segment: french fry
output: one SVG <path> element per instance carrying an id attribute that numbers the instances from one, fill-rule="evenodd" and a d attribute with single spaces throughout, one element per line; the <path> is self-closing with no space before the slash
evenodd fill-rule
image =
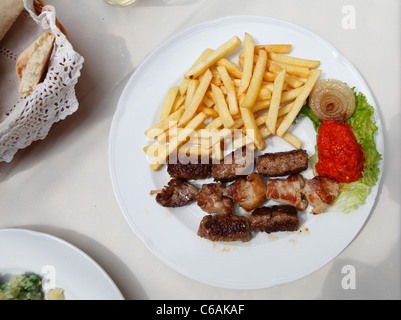
<path id="1" fill-rule="evenodd" d="M 290 111 L 286 116 L 276 132 L 276 135 L 282 137 L 291 125 L 300 111 L 314 87 L 320 76 L 322 71 L 316 68 L 311 74 L 307 81 L 303 87 L 301 92 L 296 99 Z"/>
<path id="2" fill-rule="evenodd" d="M 213 148 L 205 149 L 199 146 L 183 145 L 178 149 L 179 154 L 184 154 L 191 157 L 208 156 L 210 156 L 212 153 Z"/>
<path id="3" fill-rule="evenodd" d="M 161 111 L 160 118 L 159 120 L 162 121 L 168 117 L 171 113 L 173 106 L 179 90 L 179 87 L 173 87 L 169 89 L 168 93 Z"/>
<path id="4" fill-rule="evenodd" d="M 244 59 L 243 72 L 240 84 L 238 91 L 238 95 L 242 94 L 247 90 L 251 80 L 253 72 L 254 62 L 254 42 L 252 37 L 247 33 L 245 33 L 244 48 Z"/>
<path id="5" fill-rule="evenodd" d="M 223 124 L 225 128 L 230 128 L 234 123 L 234 121 L 232 117 L 227 104 L 223 93 L 220 88 L 213 84 L 211 84 L 216 110 L 222 120 Z"/>
<path id="6" fill-rule="evenodd" d="M 171 125 L 173 123 L 177 124 L 184 112 L 184 108 L 181 108 L 172 114 L 167 118 L 159 122 L 151 128 L 145 131 L 145 135 L 150 139 L 154 139 L 160 134 L 168 129 Z"/>
<path id="7" fill-rule="evenodd" d="M 292 45 L 288 44 L 275 44 L 273 45 L 259 45 L 255 46 L 255 52 L 258 53 L 260 49 L 263 49 L 270 53 L 274 52 L 275 53 L 288 53 L 291 51 L 292 47 Z"/>
<path id="8" fill-rule="evenodd" d="M 262 150 L 266 148 L 266 144 L 261 135 L 258 127 L 256 123 L 252 109 L 248 108 L 245 108 L 241 107 L 240 109 L 244 123 L 245 128 L 248 136 L 248 134 L 249 134 L 254 142 L 255 145 L 258 150 Z"/>
<path id="9" fill-rule="evenodd" d="M 306 67 L 294 65 L 287 64 L 280 62 L 275 61 L 281 68 L 285 68 L 286 69 L 288 74 L 290 74 L 301 77 L 306 78 L 308 78 L 310 75 L 310 69 Z"/>
<path id="10" fill-rule="evenodd" d="M 179 87 L 179 91 L 181 96 L 183 96 L 187 93 L 186 92 L 190 79 L 188 79 L 184 77 Z M 205 50 L 201 55 L 195 62 L 193 65 L 193 66 L 200 62 L 210 55 L 215 50 L 213 50 L 209 48 Z"/>
<path id="11" fill-rule="evenodd" d="M 319 67 L 320 63 L 320 61 L 315 60 L 303 59 L 289 56 L 277 53 L 272 52 L 271 54 L 270 52 L 270 59 L 274 61 L 280 62 L 285 64 L 292 65 L 309 68 L 310 69 L 315 69 Z"/>
<path id="12" fill-rule="evenodd" d="M 178 124 L 180 126 L 187 124 L 194 116 L 204 97 L 206 92 L 208 89 L 213 76 L 210 70 L 208 69 L 200 81 L 199 85 L 194 95 L 181 118 Z"/>
<path id="13" fill-rule="evenodd" d="M 203 73 L 210 67 L 214 64 L 219 60 L 229 53 L 233 51 L 241 45 L 241 40 L 236 36 L 235 36 L 222 45 L 207 57 L 198 63 L 193 66 L 184 76 L 185 78 L 192 79 L 196 78 Z"/>
<path id="14" fill-rule="evenodd" d="M 298 88 L 289 90 L 282 93 L 281 102 L 283 103 L 288 102 L 297 98 L 302 91 L 304 87 L 304 86 Z"/>
<path id="15" fill-rule="evenodd" d="M 189 104 L 191 101 L 199 85 L 200 81 L 197 79 L 190 79 L 188 85 L 186 95 L 185 104 L 185 108 L 188 108 Z"/>
<path id="16" fill-rule="evenodd" d="M 265 72 L 267 63 L 267 52 L 264 50 L 260 50 L 258 57 L 249 87 L 244 99 L 241 105 L 242 108 L 252 108 L 256 101 L 259 94 L 259 91 L 263 80 L 263 76 Z"/>
<path id="17" fill-rule="evenodd" d="M 272 94 L 269 88 L 265 86 L 261 85 L 263 86 L 261 87 L 257 98 L 257 101 L 266 100 L 268 100 L 272 98 Z"/>
<path id="18" fill-rule="evenodd" d="M 153 161 L 150 166 L 152 170 L 157 171 L 164 163 L 169 156 L 178 149 L 179 146 L 182 145 L 200 125 L 200 124 L 204 122 L 207 117 L 204 113 L 200 113 L 196 116 L 186 125 L 185 130 L 180 131 L 176 139 L 175 139 L 169 143 L 167 148 L 159 150 L 157 157 Z"/>
<path id="19" fill-rule="evenodd" d="M 286 74 L 286 70 L 284 68 L 279 74 L 276 78 L 274 84 L 274 85 L 271 102 L 266 121 L 266 126 L 270 131 L 274 135 L 276 131 L 276 127 L 277 119 L 281 102 L 281 98 L 285 79 Z"/>
<path id="20" fill-rule="evenodd" d="M 224 85 L 227 91 L 227 101 L 229 108 L 231 114 L 234 115 L 239 113 L 239 110 L 237 97 L 234 83 L 229 75 L 229 74 L 225 66 L 218 66 L 217 69 L 220 75 Z"/>
<path id="21" fill-rule="evenodd" d="M 215 110 L 212 108 L 206 106 L 202 106 L 200 109 L 200 111 L 204 113 L 209 117 L 213 118 L 217 118 L 219 117 L 219 113 Z"/>
<path id="22" fill-rule="evenodd" d="M 302 142 L 296 137 L 292 134 L 288 132 L 287 132 L 282 136 L 283 140 L 284 140 L 298 150 L 302 148 Z"/>
<path id="23" fill-rule="evenodd" d="M 242 78 L 242 75 L 243 71 L 235 64 L 229 60 L 225 58 L 223 58 L 216 62 L 217 67 L 219 67 L 224 66 L 227 70 L 227 71 L 233 78 L 240 79 Z"/>
<path id="24" fill-rule="evenodd" d="M 176 112 L 180 107 L 184 104 L 186 96 L 184 96 L 179 95 L 176 99 L 172 108 L 172 113 Z"/>

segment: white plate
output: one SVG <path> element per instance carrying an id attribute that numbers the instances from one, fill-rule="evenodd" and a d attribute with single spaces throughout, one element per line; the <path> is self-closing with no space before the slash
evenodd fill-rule
<path id="1" fill-rule="evenodd" d="M 123 92 L 111 127 L 110 140 L 110 168 L 113 186 L 122 211 L 130 226 L 156 256 L 175 270 L 195 280 L 219 287 L 239 289 L 257 289 L 292 281 L 307 275 L 325 265 L 347 247 L 363 226 L 375 202 L 378 186 L 374 187 L 365 204 L 357 210 L 349 214 L 337 213 L 328 213 L 317 216 L 301 214 L 302 225 L 301 232 L 269 235 L 260 233 L 248 243 L 214 243 L 198 237 L 196 233 L 204 213 L 194 204 L 183 208 L 171 210 L 160 207 L 149 194 L 150 190 L 160 189 L 170 180 L 165 169 L 155 173 L 150 170 L 148 160 L 141 149 L 150 143 L 144 136 L 144 131 L 156 123 L 168 88 L 179 84 L 184 74 L 205 48 L 216 48 L 236 34 L 243 40 L 245 31 L 253 36 L 257 44 L 293 43 L 292 56 L 321 60 L 322 78 L 338 78 L 365 94 L 369 102 L 375 107 L 373 96 L 361 75 L 335 48 L 314 33 L 287 22 L 270 18 L 253 16 L 234 16 L 200 24 L 180 33 L 163 44 L 150 55 L 135 72 Z M 304 119 L 290 130 L 304 142 L 304 147 L 311 156 L 314 152 L 316 134 L 309 119 Z M 268 144 L 269 151 L 290 150 L 289 146 L 274 137 Z M 383 154 L 383 139 L 381 129 L 376 139 L 379 152 Z M 376 122 L 381 126 L 379 117 L 376 111 Z"/>
<path id="2" fill-rule="evenodd" d="M 58 238 L 47 234 L 21 229 L 4 229 L 0 231 L 0 273 L 2 282 L 8 280 L 11 275 L 27 273 L 32 272 L 44 277 L 44 289 L 55 286 L 64 289 L 65 300 L 121 300 L 124 298 L 114 283 L 101 267 L 82 251 L 70 244 Z"/>

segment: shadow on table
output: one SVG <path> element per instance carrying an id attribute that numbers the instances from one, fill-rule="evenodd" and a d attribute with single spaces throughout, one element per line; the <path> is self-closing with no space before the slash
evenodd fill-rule
<path id="1" fill-rule="evenodd" d="M 126 265 L 111 251 L 96 241 L 82 234 L 72 230 L 56 228 L 55 227 L 32 225 L 28 225 L 19 227 L 26 229 L 53 235 L 63 240 L 68 242 L 83 251 L 99 265 L 109 276 L 116 285 L 126 300 L 147 300 L 148 298 L 140 283 Z M 97 254 L 101 252 L 103 256 L 108 256 L 107 262 Z"/>
<path id="2" fill-rule="evenodd" d="M 394 251 L 387 257 L 385 261 L 381 261 L 379 266 L 370 265 L 363 262 L 350 259 L 340 259 L 336 260 L 321 290 L 321 296 L 317 299 L 328 300 L 396 300 L 400 299 L 399 257 L 399 253 Z"/>

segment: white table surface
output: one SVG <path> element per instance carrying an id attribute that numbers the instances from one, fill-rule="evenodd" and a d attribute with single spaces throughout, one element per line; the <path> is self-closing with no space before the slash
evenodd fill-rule
<path id="1" fill-rule="evenodd" d="M 127 299 L 400 299 L 400 203 L 401 195 L 399 166 L 401 155 L 400 122 L 401 118 L 400 78 L 401 44 L 400 40 L 401 2 L 397 0 L 268 0 L 140 0 L 133 6 L 122 8 L 113 7 L 100 0 L 46 0 L 47 3 L 56 7 L 58 17 L 67 30 L 74 48 L 87 59 L 76 90 L 81 107 L 76 113 L 53 127 L 45 141 L 36 142 L 28 148 L 19 152 L 10 164 L 0 163 L 0 228 L 25 228 L 47 233 L 62 238 L 86 252 L 109 274 Z M 325 266 L 306 277 L 294 282 L 260 290 L 231 290 L 212 287 L 187 278 L 166 266 L 150 252 L 129 227 L 117 203 L 112 187 L 109 173 L 108 148 L 110 125 L 121 93 L 126 82 L 144 58 L 168 38 L 195 24 L 220 17 L 241 14 L 262 15 L 286 20 L 311 30 L 329 41 L 357 67 L 368 83 L 376 99 L 383 125 L 386 149 L 383 178 L 377 201 L 366 224 L 352 243 L 338 256 Z M 344 290 L 341 285 L 343 277 L 342 268 L 347 265 L 354 265 L 356 273 L 356 289 Z M 343 28 L 344 6 L 355 8 L 355 29 Z"/>

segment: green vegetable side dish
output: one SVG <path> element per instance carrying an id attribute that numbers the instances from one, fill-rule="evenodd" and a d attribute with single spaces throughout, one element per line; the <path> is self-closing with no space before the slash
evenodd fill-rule
<path id="1" fill-rule="evenodd" d="M 378 180 L 380 172 L 379 163 L 382 159 L 381 155 L 377 150 L 374 138 L 378 128 L 375 122 L 373 121 L 374 109 L 368 102 L 364 94 L 360 93 L 356 93 L 354 87 L 354 92 L 356 100 L 356 104 L 354 113 L 346 122 L 353 127 L 353 132 L 358 142 L 362 147 L 364 152 L 365 160 L 363 175 L 358 181 L 352 183 L 344 184 L 340 193 L 330 211 L 338 211 L 348 213 L 356 209 L 360 206 L 364 204 L 366 199 L 370 192 L 371 187 L 375 186 Z M 298 117 L 306 116 L 312 121 L 315 131 L 318 132 L 321 122 L 314 114 L 307 103 L 302 109 Z M 314 166 L 318 161 L 317 149 L 316 154 L 311 157 L 311 164 L 314 171 Z"/>
<path id="2" fill-rule="evenodd" d="M 16 275 L 12 276 L 10 280 L 4 284 L 0 285 L 0 300 L 43 300 L 44 296 L 42 290 L 42 280 L 38 275 L 34 274 L 29 274 L 27 275 Z"/>

